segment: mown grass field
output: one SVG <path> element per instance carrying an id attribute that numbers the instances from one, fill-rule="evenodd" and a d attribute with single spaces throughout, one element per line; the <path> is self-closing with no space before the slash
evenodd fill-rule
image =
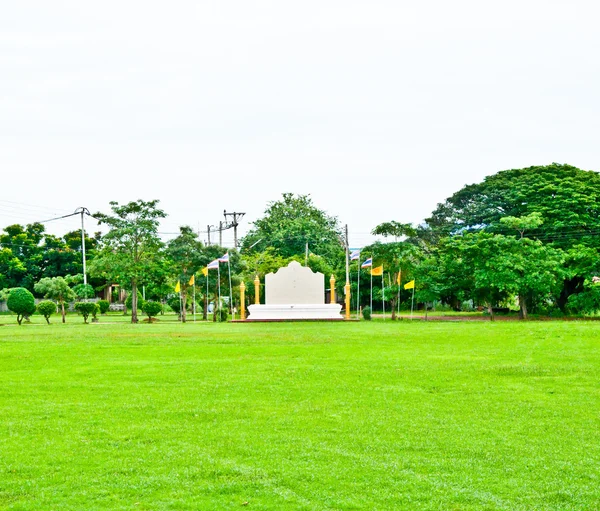
<path id="1" fill-rule="evenodd" d="M 392 322 L 265 324 L 160 323 L 151 325 L 106 324 L 84 325 L 70 318 L 67 324 L 0 326 L 0 509 L 27 510 L 181 510 L 185 509 L 334 510 L 600 510 L 600 326 L 595 322 L 459 323 Z"/>

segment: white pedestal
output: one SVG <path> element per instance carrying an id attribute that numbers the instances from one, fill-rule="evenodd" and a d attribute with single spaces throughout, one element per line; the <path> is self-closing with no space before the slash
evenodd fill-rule
<path id="1" fill-rule="evenodd" d="M 277 304 L 271 305 L 255 304 L 248 307 L 249 314 L 248 321 L 258 320 L 262 321 L 275 320 L 341 320 L 344 318 L 340 315 L 341 309 L 341 304 Z"/>

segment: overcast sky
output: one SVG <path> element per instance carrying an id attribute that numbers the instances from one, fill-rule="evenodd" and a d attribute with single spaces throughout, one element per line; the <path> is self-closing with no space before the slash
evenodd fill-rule
<path id="1" fill-rule="evenodd" d="M 367 243 L 367 233 L 378 223 L 391 220 L 419 223 L 450 194 L 499 170 L 559 162 L 600 171 L 600 77 L 597 3 L 590 0 L 422 1 L 201 1 L 141 2 L 106 1 L 4 1 L 0 21 L 0 226 L 41 220 L 85 206 L 92 211 L 108 211 L 108 201 L 158 200 L 169 215 L 161 229 L 167 233 L 186 223 L 202 230 L 222 219 L 222 210 L 247 212 L 241 228 L 262 215 L 267 203 L 287 192 L 311 194 L 315 204 L 349 225 L 351 246 Z M 76 218 L 47 226 L 59 234 L 78 227 Z"/>

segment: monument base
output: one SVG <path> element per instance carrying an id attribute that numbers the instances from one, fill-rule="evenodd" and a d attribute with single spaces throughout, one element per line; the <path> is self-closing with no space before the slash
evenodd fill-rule
<path id="1" fill-rule="evenodd" d="M 341 308 L 341 304 L 279 304 L 273 305 L 255 304 L 248 307 L 249 315 L 247 321 L 265 321 L 274 320 L 283 321 L 287 320 L 291 321 L 298 320 L 344 320 L 340 314 Z"/>

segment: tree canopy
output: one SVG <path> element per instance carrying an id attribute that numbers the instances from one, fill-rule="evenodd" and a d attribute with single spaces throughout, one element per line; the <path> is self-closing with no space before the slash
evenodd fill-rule
<path id="1" fill-rule="evenodd" d="M 291 193 L 284 193 L 281 200 L 269 203 L 263 217 L 254 222 L 254 226 L 244 238 L 242 242 L 242 252 L 258 252 L 270 247 L 274 255 L 286 258 L 305 254 L 307 244 L 310 252 L 323 257 L 331 263 L 336 260 L 343 259 L 343 246 L 340 241 L 341 229 L 337 218 L 328 215 L 314 205 L 309 195 L 295 195 Z"/>

